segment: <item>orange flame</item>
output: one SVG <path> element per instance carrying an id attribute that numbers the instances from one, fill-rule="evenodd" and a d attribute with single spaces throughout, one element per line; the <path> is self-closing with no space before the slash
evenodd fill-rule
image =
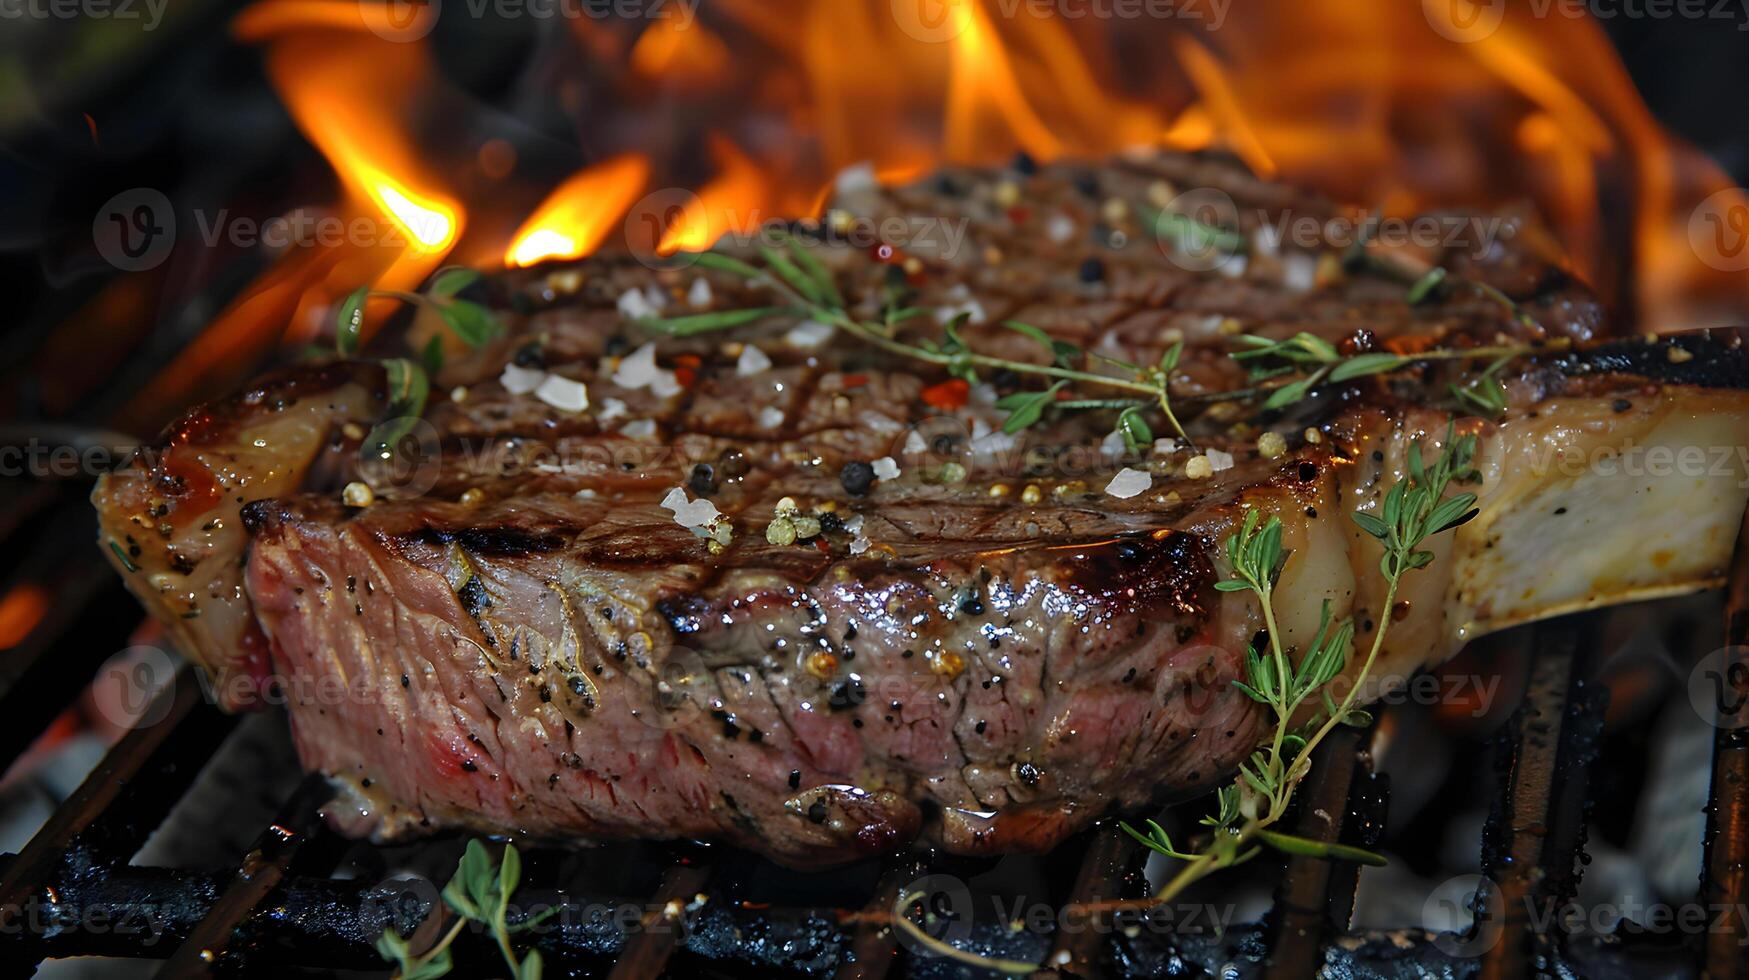
<path id="1" fill-rule="evenodd" d="M 622 215 L 648 183 L 650 170 L 647 157 L 627 153 L 580 172 L 562 184 L 518 230 L 505 256 L 507 265 L 528 266 L 544 260 L 572 258 L 590 254 L 607 235 L 614 220 Z"/>
<path id="2" fill-rule="evenodd" d="M 681 212 L 668 226 L 658 245 L 658 252 L 665 255 L 678 251 L 698 251 L 710 248 L 724 233 L 732 231 L 749 232 L 761 217 L 756 212 L 741 210 L 751 201 L 759 201 L 763 195 L 765 180 L 758 166 L 726 138 L 718 137 L 710 142 L 719 167 L 716 177 L 683 205 Z"/>
<path id="3" fill-rule="evenodd" d="M 699 12 L 703 22 L 577 23 L 572 35 L 592 83 L 575 109 L 590 121 L 591 149 L 620 154 L 570 177 L 503 243 L 479 219 L 462 255 L 499 254 L 513 267 L 587 254 L 615 238 L 616 225 L 652 181 L 699 191 L 631 227 L 663 251 L 703 248 L 750 220 L 815 210 L 840 169 L 865 163 L 887 178 L 954 162 L 998 162 L 1020 148 L 1041 159 L 1102 155 L 1140 145 L 1230 149 L 1261 175 L 1315 187 L 1338 199 L 1395 212 L 1434 207 L 1533 204 L 1569 250 L 1575 268 L 1620 302 L 1635 328 L 1689 326 L 1749 312 L 1749 285 L 1731 273 L 1733 234 L 1749 248 L 1749 205 L 1714 166 L 1666 136 L 1646 110 L 1600 28 L 1591 19 L 1455 0 L 1379 5 L 1270 0 L 1230 6 L 1224 23 L 1198 22 L 1213 5 L 1184 5 L 1185 16 L 1053 16 L 1037 5 L 977 0 L 717 0 Z M 463 210 L 421 166 L 405 130 L 409 104 L 436 88 L 422 43 L 383 43 L 372 36 L 421 26 L 380 22 L 382 6 L 343 0 L 261 0 L 236 22 L 240 37 L 271 41 L 268 66 L 300 125 L 333 162 L 358 211 L 385 216 L 409 241 L 385 270 L 348 254 L 288 263 L 251 300 L 282 308 L 286 289 L 320 287 L 296 303 L 301 323 L 346 281 L 421 276 L 464 236 Z M 701 184 L 699 136 L 714 164 Z"/>

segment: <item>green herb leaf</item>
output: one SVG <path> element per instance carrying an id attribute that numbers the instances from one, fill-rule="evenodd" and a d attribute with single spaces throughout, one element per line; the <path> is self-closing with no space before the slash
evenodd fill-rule
<path id="1" fill-rule="evenodd" d="M 1219 253 L 1225 258 L 1247 251 L 1248 241 L 1241 233 L 1202 222 L 1188 215 L 1176 212 L 1160 211 L 1149 224 L 1156 240 L 1172 245 L 1178 251 L 1201 255 Z"/>
<path id="2" fill-rule="evenodd" d="M 823 299 L 829 300 L 833 308 L 842 308 L 844 304 L 842 296 L 837 288 L 833 275 L 813 254 L 794 239 L 786 236 L 785 243 L 789 253 L 798 267 L 804 271 L 814 282 L 818 293 Z"/>
<path id="3" fill-rule="evenodd" d="M 363 308 L 371 289 L 365 285 L 353 291 L 341 302 L 336 313 L 336 347 L 341 356 L 351 356 L 359 349 L 363 319 Z"/>
<path id="4" fill-rule="evenodd" d="M 1409 287 L 1406 297 L 1408 303 L 1413 306 L 1420 305 L 1435 294 L 1435 292 L 1446 279 L 1447 271 L 1442 267 L 1434 267 Z"/>
<path id="5" fill-rule="evenodd" d="M 1355 511 L 1350 514 L 1351 519 L 1369 535 L 1382 541 L 1388 537 L 1389 529 L 1386 523 L 1374 515 L 1363 512 Z"/>
<path id="6" fill-rule="evenodd" d="M 1056 393 L 1067 383 L 1059 380 L 1044 391 L 1011 395 L 997 401 L 997 407 L 1011 412 L 1002 425 L 1002 431 L 1007 434 L 1016 433 L 1038 422 L 1046 408 L 1055 401 Z"/>
<path id="7" fill-rule="evenodd" d="M 1269 830 L 1259 830 L 1259 837 L 1274 848 L 1288 854 L 1338 860 L 1347 860 L 1374 867 L 1385 867 L 1389 863 L 1383 856 L 1371 851 L 1338 843 L 1326 843 Z"/>
<path id="8" fill-rule="evenodd" d="M 498 904 L 497 891 L 498 873 L 485 846 L 478 839 L 470 840 L 458 865 L 456 872 L 442 893 L 445 902 L 460 915 L 478 921 L 486 921 Z"/>
<path id="9" fill-rule="evenodd" d="M 692 255 L 695 265 L 708 269 L 730 273 L 746 279 L 755 279 L 763 275 L 759 269 L 746 262 L 720 253 L 707 251 Z"/>
<path id="10" fill-rule="evenodd" d="M 1354 356 L 1336 365 L 1329 375 L 1331 381 L 1338 382 L 1361 376 L 1389 372 L 1408 363 L 1406 359 L 1396 354 L 1380 352 L 1373 352 Z"/>
<path id="11" fill-rule="evenodd" d="M 1054 338 L 1038 327 L 1016 320 L 1003 321 L 1003 326 L 1033 339 L 1051 354 L 1054 363 L 1066 367 L 1083 354 L 1080 346 Z"/>
<path id="12" fill-rule="evenodd" d="M 517 971 L 517 980 L 541 980 L 543 967 L 541 956 L 538 950 L 530 950 L 524 958 Z"/>
<path id="13" fill-rule="evenodd" d="M 648 329 L 676 336 L 690 336 L 742 326 L 768 317 L 793 313 L 788 307 L 763 307 L 726 310 L 667 318 L 646 318 L 636 321 L 639 325 Z"/>
<path id="14" fill-rule="evenodd" d="M 481 280 L 482 276 L 478 270 L 466 267 L 452 266 L 438 271 L 432 278 L 425 291 L 427 295 L 439 299 L 451 299 L 470 286 Z"/>
<path id="15" fill-rule="evenodd" d="M 1142 416 L 1139 409 L 1132 406 L 1121 411 L 1118 418 L 1118 428 L 1121 433 L 1127 450 L 1131 453 L 1141 452 L 1146 447 L 1151 447 L 1154 440 L 1154 434 Z"/>
<path id="16" fill-rule="evenodd" d="M 447 328 L 471 348 L 478 349 L 501 334 L 504 328 L 492 311 L 479 304 L 464 300 L 451 300 L 433 305 Z"/>
<path id="17" fill-rule="evenodd" d="M 1162 375 L 1166 375 L 1175 370 L 1181 359 L 1185 344 L 1182 339 L 1174 343 L 1163 352 L 1158 365 L 1158 370 Z"/>
<path id="18" fill-rule="evenodd" d="M 428 374 L 435 374 L 441 371 L 445 361 L 443 344 L 440 336 L 433 334 L 422 349 L 420 356 L 420 362 Z"/>
<path id="19" fill-rule="evenodd" d="M 810 303 L 822 306 L 826 305 L 826 297 L 821 291 L 819 284 L 807 275 L 783 254 L 767 246 L 760 246 L 759 251 L 768 268 L 793 290 Z"/>
<path id="20" fill-rule="evenodd" d="M 108 543 L 108 547 L 127 572 L 136 572 L 140 569 L 137 564 L 119 543 L 112 539 Z"/>

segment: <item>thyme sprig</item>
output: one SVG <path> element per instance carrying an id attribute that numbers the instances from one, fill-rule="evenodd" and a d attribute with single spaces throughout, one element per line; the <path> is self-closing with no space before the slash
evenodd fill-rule
<path id="1" fill-rule="evenodd" d="M 1390 629 L 1391 611 L 1404 575 L 1433 563 L 1434 553 L 1421 547 L 1431 537 L 1462 525 L 1475 516 L 1476 495 L 1465 491 L 1446 497 L 1453 484 L 1474 479 L 1475 435 L 1458 436 L 1449 422 L 1442 453 L 1430 466 L 1425 463 L 1420 442 L 1411 442 L 1406 453 L 1407 477 L 1394 483 L 1384 496 L 1377 514 L 1357 510 L 1350 515 L 1359 527 L 1382 546 L 1379 569 L 1387 584 L 1371 645 L 1340 702 L 1330 695 L 1329 684 L 1344 671 L 1354 632 L 1352 617 L 1333 624 L 1328 600 L 1322 606 L 1319 627 L 1305 654 L 1295 661 L 1282 644 L 1273 602 L 1277 582 L 1292 554 L 1281 546 L 1281 520 L 1274 515 L 1264 522 L 1253 508 L 1226 545 L 1233 576 L 1215 585 L 1221 591 L 1253 593 L 1261 608 L 1269 647 L 1267 654 L 1248 649 L 1246 680 L 1235 684 L 1245 695 L 1271 708 L 1275 721 L 1272 739 L 1241 766 L 1239 781 L 1225 788 L 1214 823 L 1215 841 L 1209 849 L 1191 856 L 1173 846 L 1155 824 L 1147 834 L 1128 828 L 1140 841 L 1161 852 L 1188 862 L 1154 899 L 1167 902 L 1195 880 L 1248 858 L 1256 850 L 1244 848 L 1253 840 L 1290 853 L 1314 853 L 1379 863 L 1376 855 L 1281 834 L 1270 828 L 1286 814 L 1296 786 L 1309 771 L 1312 753 L 1338 724 L 1366 725 L 1371 718 L 1355 706 Z M 1320 705 L 1307 722 L 1296 722 L 1301 707 L 1316 694 Z"/>
<path id="2" fill-rule="evenodd" d="M 1281 341 L 1242 333 L 1233 338 L 1243 348 L 1228 355 L 1248 367 L 1250 380 L 1269 391 L 1262 408 L 1281 409 L 1302 401 L 1317 387 L 1369 376 L 1387 374 L 1415 365 L 1446 361 L 1491 361 L 1490 365 L 1479 375 L 1448 386 L 1459 400 L 1495 416 L 1506 408 L 1506 394 L 1498 376 L 1511 361 L 1546 349 L 1530 344 L 1481 346 L 1469 348 L 1440 348 L 1404 354 L 1387 351 L 1371 351 L 1344 355 L 1330 342 L 1308 332 L 1302 332 Z"/>
<path id="3" fill-rule="evenodd" d="M 1407 448 L 1407 474 L 1383 495 L 1377 513 L 1356 510 L 1350 516 L 1382 549 L 1379 566 L 1386 583 L 1372 642 L 1341 699 L 1331 696 L 1331 683 L 1345 671 L 1354 635 L 1353 618 L 1333 622 L 1329 601 L 1322 604 L 1319 629 L 1303 655 L 1295 659 L 1283 644 L 1276 620 L 1275 591 L 1293 553 L 1282 546 L 1282 520 L 1251 509 L 1225 545 L 1232 576 L 1216 584 L 1222 592 L 1249 592 L 1256 597 L 1264 621 L 1268 648 L 1247 650 L 1245 680 L 1234 685 L 1249 698 L 1269 707 L 1274 720 L 1272 735 L 1241 766 L 1238 779 L 1216 791 L 1214 812 L 1201 819 L 1209 837 L 1200 849 L 1179 846 L 1158 822 L 1149 819 L 1141 829 L 1124 821 L 1122 829 L 1145 847 L 1184 864 L 1155 895 L 1141 902 L 1104 903 L 1101 908 L 1153 906 L 1172 901 L 1190 885 L 1219 870 L 1247 862 L 1267 848 L 1291 854 L 1383 865 L 1384 858 L 1365 849 L 1307 839 L 1273 829 L 1289 811 L 1296 788 L 1309 772 L 1313 753 L 1338 725 L 1368 725 L 1371 716 L 1355 707 L 1389 632 L 1392 609 L 1404 575 L 1433 563 L 1434 553 L 1422 547 L 1430 537 L 1456 528 L 1476 516 L 1476 496 L 1466 491 L 1447 496 L 1452 486 L 1477 478 L 1471 464 L 1478 444 L 1475 435 L 1457 436 L 1449 423 L 1439 458 L 1427 466 L 1418 441 Z M 979 957 L 930 936 L 902 914 L 895 914 L 893 923 L 919 943 L 955 959 L 1012 974 L 1032 973 L 1040 966 Z M 1303 721 L 1300 711 L 1315 695 L 1318 707 Z"/>
<path id="4" fill-rule="evenodd" d="M 1087 399 L 1068 399 L 1069 409 L 1057 397 L 1071 385 L 1087 385 L 1137 393 L 1146 397 L 1123 407 L 1135 409 L 1123 415 L 1127 441 L 1147 428 L 1139 413 L 1143 406 L 1158 407 L 1177 436 L 1190 441 L 1174 410 L 1169 379 L 1183 351 L 1182 341 L 1169 348 L 1155 365 L 1141 365 L 1091 354 L 1021 321 L 1005 321 L 1004 326 L 1038 343 L 1051 359 L 1048 364 L 1017 361 L 977 352 L 959 334 L 967 318 L 962 314 L 945 324 L 942 338 L 910 342 L 901 337 L 899 327 L 925 314 L 924 309 L 898 306 L 898 297 L 890 293 L 879 322 L 863 320 L 849 312 L 830 272 L 796 240 L 785 237 L 783 252 L 765 245 L 760 251 L 764 269 L 721 253 L 705 252 L 692 257 L 697 265 L 737 276 L 753 284 L 768 285 L 786 300 L 783 305 L 724 311 L 670 318 L 645 318 L 637 321 L 646 328 L 682 337 L 738 327 L 767 316 L 786 314 L 834 326 L 864 342 L 895 355 L 940 366 L 952 376 L 976 383 L 979 368 L 1047 379 L 1047 389 L 1010 395 L 997 405 L 1009 414 L 1003 428 L 1012 434 L 1039 422 L 1046 409 L 1069 411 L 1090 407 Z M 1093 357 L 1124 372 L 1120 375 L 1098 373 L 1074 366 Z"/>
<path id="5" fill-rule="evenodd" d="M 394 964 L 396 980 L 430 980 L 447 975 L 453 967 L 451 945 L 470 921 L 490 930 L 514 980 L 541 980 L 543 965 L 538 949 L 519 957 L 512 944 L 512 936 L 533 928 L 559 910 L 559 906 L 548 907 L 513 924 L 508 921 L 509 901 L 521 878 L 521 858 L 514 845 L 506 845 L 499 861 L 495 866 L 485 846 L 479 840 L 470 840 L 455 873 L 442 892 L 442 900 L 458 917 L 447 932 L 426 952 L 414 955 L 405 939 L 390 928 L 379 937 L 375 946 L 384 959 Z"/>
<path id="6" fill-rule="evenodd" d="M 336 351 L 347 358 L 357 355 L 361 342 L 365 305 L 370 298 L 393 298 L 434 312 L 451 333 L 471 348 L 478 348 L 503 334 L 504 328 L 494 313 L 483 305 L 459 298 L 460 293 L 483 277 L 477 270 L 449 266 L 433 275 L 422 293 L 377 290 L 365 285 L 348 294 L 336 308 Z M 387 421 L 373 430 L 372 442 L 362 448 L 365 453 L 387 457 L 422 416 L 430 391 L 429 375 L 442 367 L 442 345 L 439 336 L 433 336 L 417 361 L 409 358 L 388 358 L 380 361 L 385 371 L 389 398 Z"/>

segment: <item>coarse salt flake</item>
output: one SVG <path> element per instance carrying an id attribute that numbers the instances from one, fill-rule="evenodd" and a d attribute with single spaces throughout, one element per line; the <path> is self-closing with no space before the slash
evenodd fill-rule
<path id="1" fill-rule="evenodd" d="M 757 420 L 760 428 L 773 429 L 782 425 L 785 418 L 784 412 L 780 409 L 772 406 L 766 406 L 759 411 Z"/>
<path id="2" fill-rule="evenodd" d="M 508 392 L 514 395 L 525 395 L 536 390 L 547 377 L 546 371 L 533 370 L 511 363 L 506 364 L 499 380 Z"/>
<path id="3" fill-rule="evenodd" d="M 655 317 L 658 311 L 642 291 L 635 289 L 629 289 L 620 295 L 616 303 L 617 309 L 623 317 L 633 320 Z"/>
<path id="4" fill-rule="evenodd" d="M 660 368 L 656 362 L 656 346 L 653 341 L 643 345 L 631 354 L 621 359 L 612 377 L 613 384 L 630 389 L 647 388 L 659 397 L 669 397 L 683 390 L 674 373 Z"/>
<path id="5" fill-rule="evenodd" d="M 589 407 L 589 403 L 586 386 L 581 382 L 555 375 L 548 375 L 537 388 L 534 393 L 539 400 L 555 408 L 569 412 L 581 412 Z"/>
<path id="6" fill-rule="evenodd" d="M 1152 479 L 1148 472 L 1126 467 L 1119 471 L 1106 486 L 1105 491 L 1109 495 L 1122 499 L 1133 497 L 1149 489 L 1152 484 Z"/>
<path id="7" fill-rule="evenodd" d="M 901 469 L 892 457 L 886 456 L 873 461 L 872 470 L 877 479 L 888 480 L 896 479 L 900 475 Z"/>
<path id="8" fill-rule="evenodd" d="M 709 307 L 713 299 L 713 291 L 709 281 L 701 277 L 693 280 L 688 290 L 687 299 L 690 306 L 695 309 L 703 309 Z"/>
<path id="9" fill-rule="evenodd" d="M 762 373 L 772 367 L 772 361 L 761 349 L 752 344 L 746 344 L 743 349 L 737 361 L 737 376 L 748 377 Z"/>
<path id="10" fill-rule="evenodd" d="M 1230 469 L 1234 466 L 1234 458 L 1232 454 L 1215 449 L 1211 449 L 1206 452 L 1212 470 L 1217 472 Z"/>
<path id="11" fill-rule="evenodd" d="M 683 527 L 695 529 L 702 528 L 716 520 L 720 515 L 714 504 L 707 499 L 689 500 L 684 489 L 680 487 L 673 487 L 661 501 L 660 506 L 673 512 L 675 521 Z"/>
<path id="12" fill-rule="evenodd" d="M 788 331 L 785 336 L 785 342 L 795 348 L 810 348 L 817 347 L 826 342 L 835 332 L 835 326 L 811 320 L 807 320 Z"/>

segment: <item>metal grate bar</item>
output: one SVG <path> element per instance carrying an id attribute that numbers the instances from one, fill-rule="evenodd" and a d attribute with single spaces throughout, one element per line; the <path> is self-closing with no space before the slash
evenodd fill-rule
<path id="1" fill-rule="evenodd" d="M 1505 732 L 1510 741 L 1504 780 L 1485 834 L 1486 875 L 1498 887 L 1501 935 L 1484 956 L 1479 976 L 1485 980 L 1508 980 L 1532 975 L 1553 951 L 1553 937 L 1537 931 L 1531 920 L 1553 922 L 1553 910 L 1578 885 L 1576 865 L 1585 830 L 1589 770 L 1608 694 L 1602 687 L 1588 685 L 1579 667 L 1581 643 L 1580 626 L 1569 620 L 1537 627 L 1532 639 L 1536 649 L 1525 701 Z"/>
<path id="2" fill-rule="evenodd" d="M 1702 897 L 1708 908 L 1741 909 L 1749 898 L 1749 668 L 1749 594 L 1749 515 L 1746 515 L 1736 551 L 1726 602 L 1726 658 L 1723 675 L 1735 690 L 1721 693 L 1715 735 L 1706 834 Z M 1749 976 L 1743 950 L 1749 943 L 1749 927 L 1739 915 L 1727 915 L 1707 935 L 1704 951 L 1704 966 L 1708 980 L 1736 980 Z"/>
<path id="3" fill-rule="evenodd" d="M 229 887 L 160 971 L 159 978 L 185 978 L 207 977 L 223 956 L 238 927 L 277 888 L 308 838 L 319 827 L 319 808 L 332 797 L 332 787 L 322 776 L 307 776 L 282 809 L 275 822 L 263 830 L 244 859 Z"/>
<path id="4" fill-rule="evenodd" d="M 1314 974 L 1327 935 L 1348 923 L 1330 921 L 1330 897 L 1339 864 L 1313 857 L 1294 856 L 1289 859 L 1276 896 L 1275 930 L 1265 976 L 1287 980 Z M 1342 833 L 1356 771 L 1364 765 L 1355 757 L 1363 732 L 1346 726 L 1334 730 L 1318 751 L 1300 799 L 1296 835 L 1327 843 L 1336 842 Z"/>
<path id="5" fill-rule="evenodd" d="M 98 823 L 133 780 L 155 762 L 184 722 L 204 704 L 201 688 L 190 667 L 178 672 L 172 685 L 160 693 L 146 716 L 162 719 L 136 728 L 122 737 L 79 787 L 58 809 L 10 864 L 0 879 L 0 907 L 10 907 L 23 902 L 50 879 L 75 841 Z M 198 767 L 177 765 L 163 787 L 173 798 L 194 776 Z"/>
<path id="6" fill-rule="evenodd" d="M 1122 898 L 1126 878 L 1137 872 L 1140 847 L 1116 825 L 1109 825 L 1096 832 L 1081 864 L 1069 898 L 1069 908 L 1076 908 Z M 1069 976 L 1091 980 L 1105 976 L 1103 955 L 1110 932 L 1090 917 L 1104 914 L 1109 921 L 1110 913 L 1078 912 L 1066 918 L 1046 964 L 1049 970 L 1040 976 Z"/>
<path id="7" fill-rule="evenodd" d="M 710 868 L 699 864 L 679 863 L 667 869 L 652 902 L 653 908 L 643 917 L 639 931 L 628 939 L 609 975 L 609 980 L 658 980 L 686 930 L 686 908 L 706 886 L 710 877 Z"/>
<path id="8" fill-rule="evenodd" d="M 850 954 L 834 976 L 836 980 L 881 980 L 888 974 L 898 957 L 897 940 L 886 918 L 892 915 L 901 890 L 923 872 L 924 864 L 913 860 L 903 860 L 896 863 L 882 874 L 873 897 L 863 910 L 863 919 L 852 938 Z"/>

